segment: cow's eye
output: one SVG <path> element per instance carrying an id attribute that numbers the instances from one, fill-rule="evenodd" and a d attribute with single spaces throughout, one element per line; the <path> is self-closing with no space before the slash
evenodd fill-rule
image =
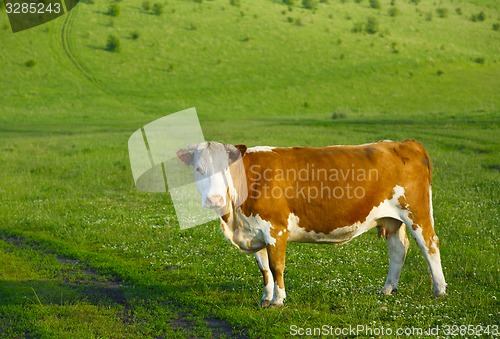
<path id="1" fill-rule="evenodd" d="M 199 166 L 194 169 L 201 175 L 205 174 L 204 173 L 203 169 Z"/>

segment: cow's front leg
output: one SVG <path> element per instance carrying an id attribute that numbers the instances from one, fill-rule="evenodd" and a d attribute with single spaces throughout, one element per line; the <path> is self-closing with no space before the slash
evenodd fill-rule
<path id="1" fill-rule="evenodd" d="M 272 301 L 274 293 L 274 280 L 269 265 L 269 261 L 267 249 L 263 248 L 254 254 L 256 260 L 262 274 L 264 283 L 264 294 L 262 298 L 260 303 L 261 307 L 269 307 Z"/>
<path id="2" fill-rule="evenodd" d="M 278 236 L 275 244 L 267 246 L 267 250 L 269 259 L 270 268 L 275 280 L 274 297 L 272 301 L 270 306 L 275 307 L 282 307 L 284 303 L 286 296 L 284 281 L 285 258 L 286 256 L 286 246 L 287 240 L 286 236 Z"/>

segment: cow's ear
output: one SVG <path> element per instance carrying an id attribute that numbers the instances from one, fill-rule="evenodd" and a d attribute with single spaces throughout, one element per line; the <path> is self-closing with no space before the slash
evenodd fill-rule
<path id="1" fill-rule="evenodd" d="M 194 157 L 194 156 L 193 152 L 191 152 L 185 149 L 181 149 L 176 152 L 177 157 L 185 164 L 187 165 L 191 165 L 193 161 Z"/>
<path id="2" fill-rule="evenodd" d="M 242 157 L 245 153 L 247 149 L 247 146 L 243 144 L 239 144 L 234 146 L 237 148 L 238 148 L 241 154 Z"/>
<path id="3" fill-rule="evenodd" d="M 241 151 L 236 146 L 229 144 L 225 144 L 224 146 L 228 154 L 230 164 L 234 162 L 239 159 L 242 155 Z"/>

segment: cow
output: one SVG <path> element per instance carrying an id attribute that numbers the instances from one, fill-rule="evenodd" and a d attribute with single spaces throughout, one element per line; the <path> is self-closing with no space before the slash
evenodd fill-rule
<path id="1" fill-rule="evenodd" d="M 215 142 L 203 142 L 177 151 L 177 157 L 185 164 L 193 167 L 198 190 L 202 198 L 202 207 L 216 210 L 220 217 L 222 231 L 226 238 L 242 252 L 254 255 L 263 277 L 264 293 L 261 302 L 262 307 L 282 307 L 286 297 L 284 275 L 287 242 L 343 244 L 377 226 L 379 237 L 383 236 L 386 240 L 389 254 L 389 269 L 385 283 L 380 293 L 387 295 L 397 291 L 399 278 L 409 245 L 406 233 L 407 228 L 419 246 L 427 262 L 431 275 L 436 296 L 446 295 L 446 285 L 440 259 L 439 240 L 434 231 L 432 199 L 430 158 L 421 144 L 413 140 L 401 142 L 384 141 L 356 146 L 298 147 L 279 147 L 234 145 Z M 243 203 L 237 205 L 235 198 L 241 190 L 246 190 L 247 196 Z M 236 161 L 243 162 L 239 170 L 232 166 Z M 230 168 L 222 172 L 221 168 Z"/>

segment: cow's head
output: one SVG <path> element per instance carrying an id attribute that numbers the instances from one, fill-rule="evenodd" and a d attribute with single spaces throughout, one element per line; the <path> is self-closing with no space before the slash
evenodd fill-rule
<path id="1" fill-rule="evenodd" d="M 229 166 L 241 157 L 242 153 L 236 146 L 228 144 L 223 144 L 216 142 L 203 142 L 203 143 L 191 145 L 186 149 L 181 149 L 176 152 L 178 158 L 184 163 L 193 167 L 197 188 L 201 196 L 201 202 L 203 207 L 219 210 L 226 206 L 228 197 L 228 187 L 230 190 L 233 186 Z"/>

